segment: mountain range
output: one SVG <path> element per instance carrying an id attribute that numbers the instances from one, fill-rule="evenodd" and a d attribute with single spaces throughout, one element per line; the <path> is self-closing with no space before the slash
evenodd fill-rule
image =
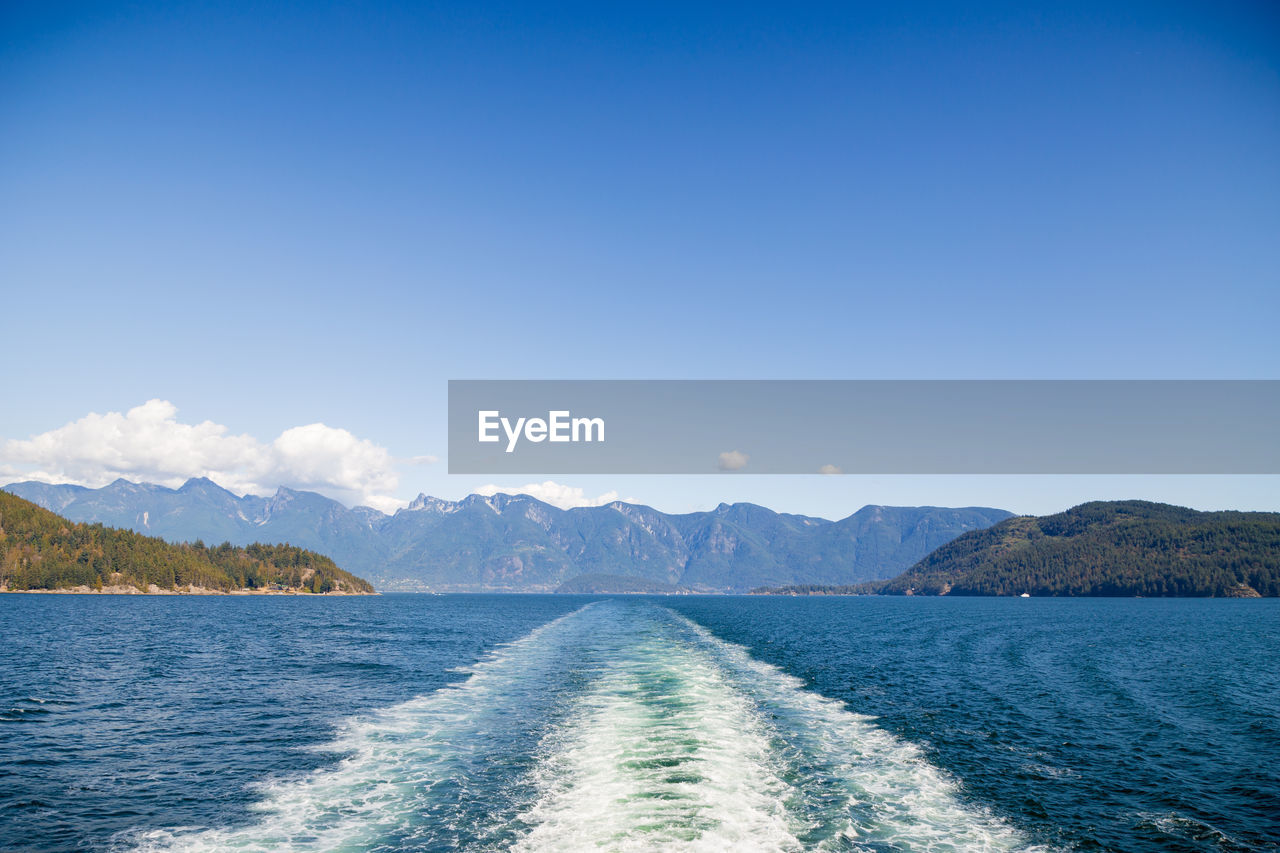
<path id="1" fill-rule="evenodd" d="M 74 521 L 98 522 L 177 542 L 285 542 L 326 554 L 346 570 L 361 575 L 385 591 L 553 591 L 583 575 L 638 578 L 664 586 L 706 592 L 742 592 L 756 587 L 795 584 L 850 584 L 893 577 L 963 533 L 988 527 L 1012 515 L 1001 509 L 868 506 L 839 521 L 781 513 L 750 503 L 723 504 L 709 511 L 670 515 L 643 505 L 615 502 L 603 506 L 561 509 L 526 495 L 470 496 L 455 502 L 422 495 L 391 516 L 367 507 L 349 508 L 318 493 L 281 488 L 272 497 L 238 496 L 205 478 L 195 478 L 176 489 L 120 479 L 99 489 L 28 481 L 5 486 L 6 490 Z"/>

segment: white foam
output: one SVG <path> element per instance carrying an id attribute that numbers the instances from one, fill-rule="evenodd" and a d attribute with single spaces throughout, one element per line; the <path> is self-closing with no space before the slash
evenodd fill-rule
<path id="1" fill-rule="evenodd" d="M 552 662 L 574 624 L 573 616 L 591 605 L 541 626 L 522 639 L 499 648 L 485 660 L 467 669 L 468 679 L 435 692 L 344 723 L 334 741 L 320 748 L 347 754 L 336 766 L 296 779 L 263 783 L 264 799 L 255 807 L 263 816 L 250 826 L 227 829 L 182 828 L 144 832 L 127 840 L 134 849 L 153 851 L 353 851 L 373 848 L 380 839 L 456 835 L 455 815 L 445 813 L 423 825 L 423 814 L 447 799 L 436 796 L 439 788 L 465 782 L 467 762 L 490 730 L 500 734 L 503 716 L 521 694 L 519 684 Z"/>
<path id="2" fill-rule="evenodd" d="M 802 850 L 802 845 L 791 832 L 785 802 L 792 791 L 771 769 L 769 742 L 750 704 L 698 650 L 649 639 L 623 651 L 610 662 L 614 665 L 582 700 L 569 728 L 550 739 L 549 754 L 540 770 L 543 797 L 520 818 L 534 827 L 518 844 L 516 851 L 615 850 Z"/>
<path id="3" fill-rule="evenodd" d="M 843 704 L 805 690 L 802 682 L 773 666 L 752 658 L 743 647 L 718 639 L 706 629 L 677 614 L 671 615 L 717 653 L 721 661 L 765 713 L 777 720 L 775 731 L 786 746 L 775 751 L 791 766 L 788 774 L 807 801 L 799 807 L 808 813 L 821 838 L 808 846 L 839 849 L 851 844 L 860 849 L 920 851 L 1030 851 L 1047 849 L 1029 844 L 1012 826 L 983 809 L 964 803 L 958 782 L 925 759 L 919 748 L 874 725 L 874 718 L 849 712 Z"/>
<path id="4" fill-rule="evenodd" d="M 345 754 L 335 766 L 298 778 L 265 782 L 256 822 L 239 828 L 154 830 L 128 840 L 143 850 L 227 851 L 486 850 L 550 851 L 713 850 L 1013 851 L 1033 849 L 1011 825 L 964 801 L 959 783 L 927 761 L 920 750 L 836 702 L 807 691 L 799 681 L 672 612 L 641 604 L 600 602 L 550 622 L 463 672 L 469 676 L 458 684 L 346 723 L 328 748 Z"/>

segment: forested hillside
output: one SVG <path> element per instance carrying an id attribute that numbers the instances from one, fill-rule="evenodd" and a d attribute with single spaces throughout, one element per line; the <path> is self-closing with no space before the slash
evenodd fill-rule
<path id="1" fill-rule="evenodd" d="M 957 595 L 1148 596 L 1280 596 L 1280 513 L 1240 512 L 1203 512 L 1159 503 L 1124 501 L 1086 503 L 1054 516 L 1010 518 L 988 529 L 969 532 L 935 550 L 902 575 L 876 586 L 878 592 L 893 594 Z"/>
<path id="2" fill-rule="evenodd" d="M 337 592 L 372 593 L 374 588 L 366 581 L 340 569 L 326 556 L 288 545 L 206 546 L 202 543 L 172 545 L 160 539 L 96 524 L 74 523 L 14 495 L 0 491 L 0 588 L 12 590 L 130 587 L 146 592 L 153 585 L 163 590 L 194 588 L 223 591 L 279 589 L 315 593 Z"/>

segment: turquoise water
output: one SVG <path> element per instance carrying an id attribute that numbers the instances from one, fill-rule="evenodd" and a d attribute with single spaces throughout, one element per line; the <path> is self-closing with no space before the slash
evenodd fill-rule
<path id="1" fill-rule="evenodd" d="M 364 599 L 11 596 L 0 597 L 0 850 L 985 850 L 1223 851 L 1280 849 L 1280 601 L 493 596 L 386 596 Z"/>

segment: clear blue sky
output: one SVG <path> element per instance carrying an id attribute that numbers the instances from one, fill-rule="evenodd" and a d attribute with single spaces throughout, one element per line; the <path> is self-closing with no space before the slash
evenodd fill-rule
<path id="1" fill-rule="evenodd" d="M 26 439 L 94 412 L 123 411 L 154 397 L 174 402 L 184 423 L 211 420 L 267 442 L 292 426 L 324 421 L 404 456 L 443 455 L 447 378 L 1278 378 L 1280 344 L 1280 7 L 1273 3 L 795 4 L 366 5 L 190 3 L 34 4 L 0 6 L 0 292 L 8 364 L 0 439 Z M 987 503 L 1040 512 L 1095 495 L 1280 509 L 1278 478 L 1108 480 L 779 478 L 701 477 L 571 481 L 676 510 L 735 498 L 834 517 L 868 502 Z M 406 468 L 398 492 L 460 496 L 481 483 L 445 475 L 442 464 Z"/>

